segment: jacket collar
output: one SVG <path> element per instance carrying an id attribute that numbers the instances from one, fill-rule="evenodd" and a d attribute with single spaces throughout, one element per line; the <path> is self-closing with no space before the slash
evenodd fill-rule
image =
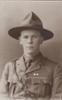
<path id="1" fill-rule="evenodd" d="M 30 67 L 26 70 L 25 62 L 24 61 L 23 56 L 19 58 L 19 60 L 17 62 L 19 69 L 20 70 L 26 71 L 24 72 L 27 73 L 40 69 L 42 65 L 43 67 L 44 63 L 44 59 L 45 59 L 41 53 L 40 53 L 36 59 L 36 60 L 33 61 Z"/>

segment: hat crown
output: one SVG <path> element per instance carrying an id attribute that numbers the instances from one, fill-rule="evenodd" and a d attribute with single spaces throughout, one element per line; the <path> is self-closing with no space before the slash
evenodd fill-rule
<path id="1" fill-rule="evenodd" d="M 27 25 L 33 26 L 34 26 L 34 25 L 38 27 L 42 27 L 42 23 L 40 19 L 34 12 L 31 12 L 27 14 L 24 19 L 23 19 L 21 24 L 24 26 L 26 25 L 29 26 Z"/>
<path id="2" fill-rule="evenodd" d="M 42 22 L 38 16 L 33 12 L 29 12 L 31 13 L 28 13 L 24 19 L 22 20 L 21 25 L 13 28 L 8 31 L 8 34 L 14 38 L 18 40 L 21 33 L 21 31 L 29 29 L 31 29 L 34 30 L 32 29 L 39 31 L 42 35 L 45 41 L 46 40 L 47 40 L 53 37 L 53 33 L 50 31 L 44 28 Z"/>

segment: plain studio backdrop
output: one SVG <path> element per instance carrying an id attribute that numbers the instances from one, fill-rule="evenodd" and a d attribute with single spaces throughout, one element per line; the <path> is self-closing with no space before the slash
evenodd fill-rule
<path id="1" fill-rule="evenodd" d="M 53 1 L 48 2 L 50 1 L 0 1 L 0 76 L 1 78 L 1 74 L 3 70 L 5 64 L 9 61 L 15 58 L 16 58 L 20 57 L 22 53 L 22 49 L 20 45 L 19 46 L 19 41 L 16 40 L 12 38 L 8 35 L 8 30 L 13 27 L 20 25 L 21 21 L 25 15 L 31 11 L 34 11 L 40 18 L 43 22 L 43 25 L 45 28 L 50 30 L 53 31 L 54 35 L 54 38 L 51 39 L 44 42 L 41 46 L 41 50 L 44 56 L 48 57 L 49 58 L 54 61 L 62 64 L 62 2 L 58 1 L 55 2 Z"/>

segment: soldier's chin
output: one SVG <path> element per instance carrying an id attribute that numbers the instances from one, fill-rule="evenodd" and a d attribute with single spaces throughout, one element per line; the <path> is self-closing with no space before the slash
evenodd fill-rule
<path id="1" fill-rule="evenodd" d="M 33 55 L 34 53 L 34 51 L 30 50 L 26 52 L 28 53 L 26 54 Z"/>

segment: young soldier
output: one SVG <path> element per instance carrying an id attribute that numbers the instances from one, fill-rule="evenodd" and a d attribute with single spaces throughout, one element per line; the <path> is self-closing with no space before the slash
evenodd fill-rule
<path id="1" fill-rule="evenodd" d="M 61 97 L 62 89 L 62 68 L 57 64 L 47 58 L 44 57 L 40 52 L 40 45 L 45 41 L 53 37 L 53 33 L 51 31 L 44 29 L 41 21 L 37 15 L 35 13 L 31 12 L 26 16 L 22 22 L 20 27 L 16 27 L 9 30 L 9 35 L 18 40 L 19 40 L 20 45 L 22 45 L 24 53 L 23 54 L 20 58 L 10 62 L 6 64 L 1 80 L 0 90 L 2 94 L 3 93 L 11 97 L 16 98 L 27 98 L 29 100 L 41 100 L 41 98 L 47 98 L 45 99 L 54 98 L 59 98 Z"/>

